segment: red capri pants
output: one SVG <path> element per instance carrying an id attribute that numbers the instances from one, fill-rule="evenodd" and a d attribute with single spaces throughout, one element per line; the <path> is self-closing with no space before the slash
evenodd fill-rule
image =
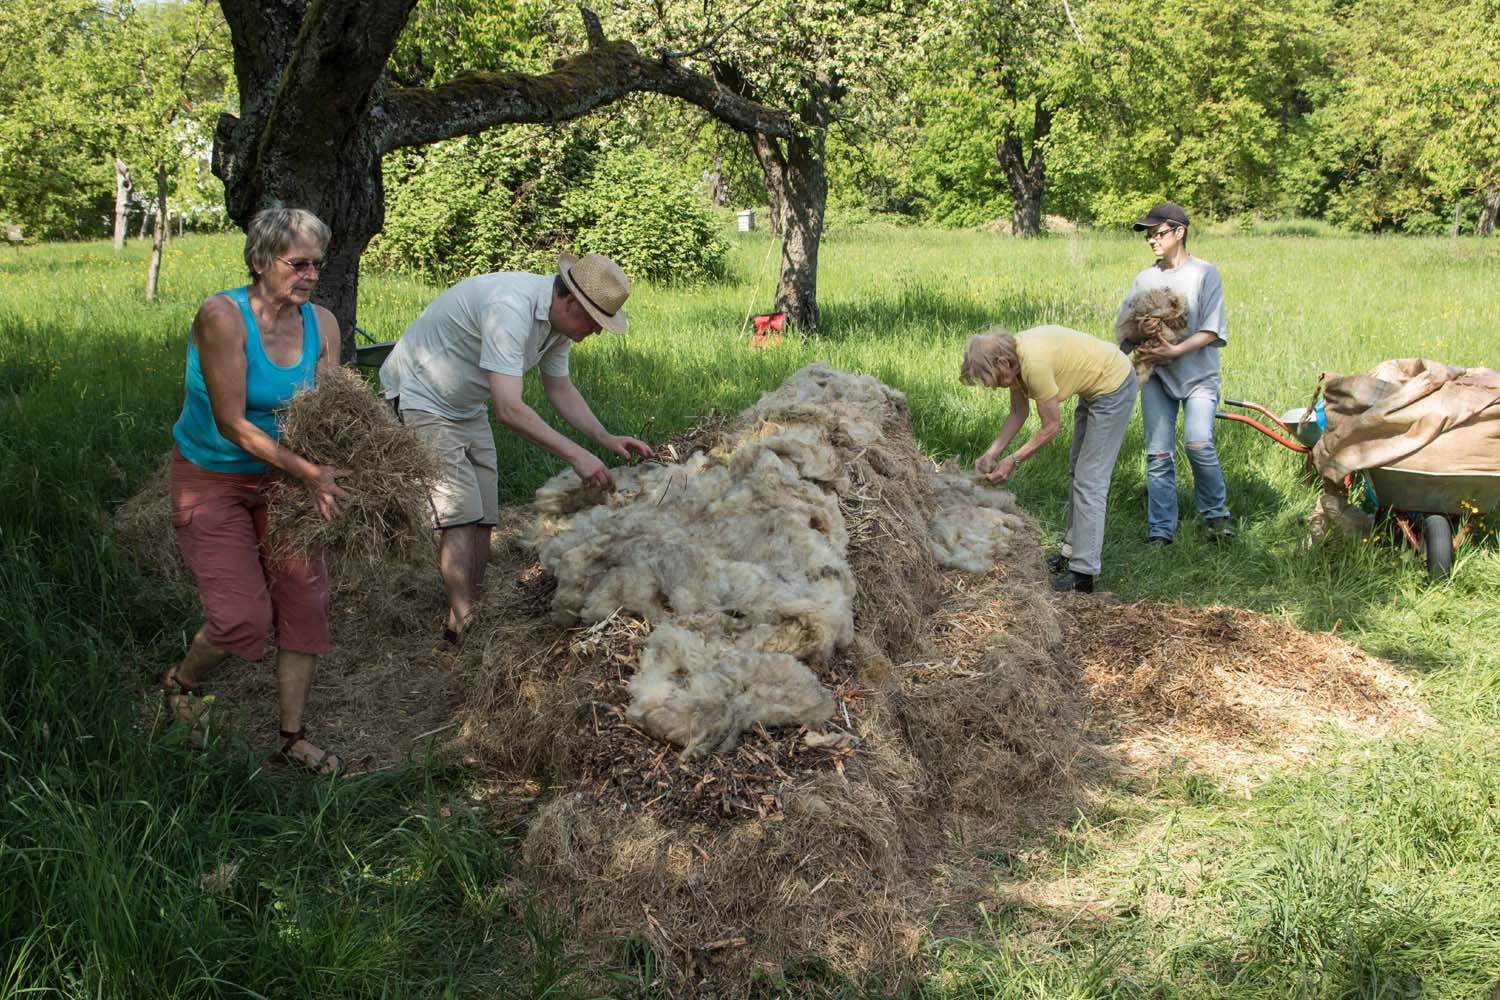
<path id="1" fill-rule="evenodd" d="M 264 547 L 267 521 L 267 489 L 275 473 L 230 474 L 203 470 L 185 459 L 174 446 L 171 473 L 172 520 L 178 546 L 196 581 L 206 618 L 205 637 L 217 647 L 249 660 L 258 660 L 264 653 L 268 631 L 274 623 L 277 649 L 319 655 L 329 652 L 327 572 L 323 559 L 271 558 Z"/>

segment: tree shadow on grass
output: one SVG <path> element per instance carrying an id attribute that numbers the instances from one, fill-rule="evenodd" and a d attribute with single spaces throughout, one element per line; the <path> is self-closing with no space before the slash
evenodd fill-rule
<path id="1" fill-rule="evenodd" d="M 820 305 L 820 327 L 817 338 L 836 341 L 855 336 L 880 336 L 901 330 L 922 329 L 970 330 L 976 332 L 997 322 L 996 312 L 983 303 L 961 297 L 923 281 L 904 281 L 893 295 L 854 301 L 827 300 Z"/>

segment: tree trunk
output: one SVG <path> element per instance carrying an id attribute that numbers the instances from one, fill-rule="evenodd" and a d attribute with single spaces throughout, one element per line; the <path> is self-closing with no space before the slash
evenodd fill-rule
<path id="1" fill-rule="evenodd" d="M 148 269 L 146 292 L 147 301 L 154 301 L 157 292 L 167 228 L 170 224 L 167 213 L 167 174 L 165 164 L 159 164 L 156 173 L 156 186 L 155 225 L 153 231 L 152 249 Z"/>
<path id="2" fill-rule="evenodd" d="M 138 239 L 144 239 L 146 235 L 151 218 L 152 213 L 149 209 L 143 206 L 141 220 L 138 233 Z"/>
<path id="3" fill-rule="evenodd" d="M 215 136 L 213 168 L 225 185 L 225 204 L 231 218 L 243 228 L 256 211 L 276 201 L 314 211 L 333 233 L 315 299 L 331 311 L 341 326 L 343 359 L 353 359 L 359 262 L 367 243 L 383 226 L 382 154 L 392 150 L 475 133 L 506 123 L 554 123 L 572 119 L 636 91 L 655 91 L 697 104 L 740 131 L 789 136 L 793 127 L 789 116 L 729 93 L 707 76 L 686 71 L 666 56 L 646 59 L 629 42 L 607 41 L 594 13 L 582 10 L 589 48 L 546 74 L 470 73 L 434 88 L 386 88 L 384 68 L 416 0 L 342 0 L 338 3 L 309 3 L 304 0 L 220 0 L 233 41 L 242 112 L 221 117 Z"/>
<path id="4" fill-rule="evenodd" d="M 709 202 L 716 207 L 722 207 L 727 204 L 728 198 L 727 186 L 723 180 L 722 159 L 720 154 L 715 152 L 711 170 L 705 172 L 705 178 Z"/>
<path id="5" fill-rule="evenodd" d="M 996 144 L 996 157 L 1006 177 L 1013 204 L 1012 215 L 1013 234 L 1025 238 L 1037 237 L 1041 231 L 1042 202 L 1045 191 L 1045 167 L 1044 140 L 1049 132 L 1052 113 L 1037 97 L 1035 104 L 1029 157 L 1025 155 L 1021 137 L 1013 124 L 1008 126 Z"/>
<path id="6" fill-rule="evenodd" d="M 1497 218 L 1500 214 L 1500 183 L 1494 183 L 1485 188 L 1483 194 L 1483 203 L 1476 227 L 1476 235 L 1488 237 L 1493 234 Z"/>
<path id="7" fill-rule="evenodd" d="M 752 144 L 763 171 L 773 207 L 773 226 L 779 213 L 783 239 L 780 273 L 774 311 L 785 313 L 787 322 L 804 331 L 815 331 L 819 323 L 816 289 L 817 262 L 826 209 L 827 189 L 824 128 L 815 128 L 806 136 L 795 136 L 785 141 L 785 152 L 776 140 L 763 136 L 752 136 Z"/>
<path id="8" fill-rule="evenodd" d="M 131 181 L 128 166 L 118 158 L 113 161 L 116 183 L 116 193 L 113 230 L 113 246 L 116 251 L 122 250 L 127 237 L 129 197 L 131 186 Z"/>

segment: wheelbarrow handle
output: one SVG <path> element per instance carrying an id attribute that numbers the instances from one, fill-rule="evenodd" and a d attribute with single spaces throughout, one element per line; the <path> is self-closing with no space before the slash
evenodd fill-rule
<path id="1" fill-rule="evenodd" d="M 1247 424 L 1291 450 L 1300 453 L 1307 453 L 1310 449 L 1305 446 L 1266 426 L 1254 419 L 1243 415 L 1218 412 L 1214 418 Z M 1277 426 L 1285 429 L 1285 425 L 1273 418 Z M 1239 403 L 1258 409 L 1264 409 L 1251 404 Z M 1226 403 L 1234 402 L 1225 399 Z"/>
<path id="2" fill-rule="evenodd" d="M 1257 403 L 1226 398 L 1222 401 L 1225 405 L 1254 410 L 1264 415 L 1273 421 L 1279 426 L 1288 429 L 1278 416 L 1266 407 Z"/>

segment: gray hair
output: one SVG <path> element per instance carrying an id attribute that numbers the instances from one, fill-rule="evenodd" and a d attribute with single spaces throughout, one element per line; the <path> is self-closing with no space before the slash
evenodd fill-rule
<path id="1" fill-rule="evenodd" d="M 998 371 L 1001 362 L 1006 362 L 1015 371 L 1020 371 L 1014 336 L 1000 326 L 971 337 L 968 341 L 960 373 L 960 381 L 964 384 L 995 388 L 999 386 Z"/>
<path id="2" fill-rule="evenodd" d="M 329 227 L 313 213 L 305 209 L 289 208 L 277 204 L 256 212 L 247 227 L 244 257 L 252 282 L 256 281 L 273 259 L 284 253 L 299 236 L 309 236 L 326 251 L 331 235 Z"/>

